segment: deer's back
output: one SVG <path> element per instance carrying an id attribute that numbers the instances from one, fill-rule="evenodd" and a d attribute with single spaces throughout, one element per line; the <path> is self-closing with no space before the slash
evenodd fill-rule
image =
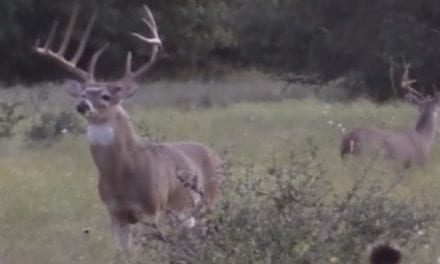
<path id="1" fill-rule="evenodd" d="M 420 136 L 416 135 L 414 131 L 409 131 L 395 132 L 385 131 L 372 127 L 360 127 L 354 129 L 345 135 L 341 144 L 341 155 L 342 157 L 347 154 L 352 154 L 356 155 L 368 153 L 369 154 L 382 155 L 386 158 L 402 162 L 407 166 L 414 164 L 420 164 L 424 162 L 426 154 L 426 151 L 420 141 Z"/>
<path id="2" fill-rule="evenodd" d="M 415 131 L 409 131 L 407 132 L 398 132 L 390 133 L 385 137 L 384 142 L 384 148 L 386 149 L 386 153 L 389 158 L 403 162 L 405 166 L 409 166 L 415 164 L 419 165 L 423 163 L 426 158 L 426 151 L 425 151 L 419 136 L 417 135 Z"/>

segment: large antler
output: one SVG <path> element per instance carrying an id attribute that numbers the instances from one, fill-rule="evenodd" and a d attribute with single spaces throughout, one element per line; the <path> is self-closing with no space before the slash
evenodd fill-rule
<path id="1" fill-rule="evenodd" d="M 162 45 L 162 43 L 159 37 L 157 26 L 156 22 L 152 13 L 148 6 L 144 5 L 144 9 L 146 14 L 142 21 L 147 25 L 151 32 L 152 36 L 153 37 L 149 38 L 137 33 L 132 33 L 132 35 L 142 41 L 153 45 L 150 59 L 135 71 L 132 70 L 132 56 L 131 52 L 127 52 L 125 72 L 122 78 L 123 81 L 133 81 L 137 79 L 149 70 L 150 70 L 158 58 L 158 54 Z"/>
<path id="2" fill-rule="evenodd" d="M 420 104 L 424 99 L 423 95 L 410 85 L 418 81 L 416 80 L 411 80 L 409 77 L 409 70 L 411 66 L 411 64 L 409 63 L 405 63 L 404 66 L 404 71 L 402 75 L 401 81 L 401 85 L 402 89 L 406 90 L 405 97 L 409 102 L 413 103 Z"/>
<path id="3" fill-rule="evenodd" d="M 79 1 L 76 1 L 71 13 L 61 44 L 58 50 L 54 51 L 51 47 L 57 30 L 58 24 L 57 20 L 54 22 L 44 46 L 41 47 L 38 39 L 34 47 L 35 52 L 51 59 L 83 81 L 88 82 L 94 82 L 95 80 L 94 74 L 97 62 L 104 50 L 108 47 L 108 43 L 104 45 L 98 50 L 94 54 L 90 60 L 87 72 L 77 67 L 78 62 L 81 58 L 83 54 L 91 32 L 97 16 L 96 13 L 92 16 L 83 34 L 76 51 L 70 60 L 66 58 L 65 53 L 69 44 L 75 25 L 80 7 Z"/>

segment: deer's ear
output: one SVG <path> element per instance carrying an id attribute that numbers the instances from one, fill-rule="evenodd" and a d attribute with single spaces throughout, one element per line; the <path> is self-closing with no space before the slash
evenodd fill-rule
<path id="1" fill-rule="evenodd" d="M 136 83 L 132 82 L 131 82 L 127 84 L 123 91 L 123 98 L 126 99 L 130 98 L 136 93 L 138 89 L 138 85 Z"/>
<path id="2" fill-rule="evenodd" d="M 68 93 L 72 96 L 76 98 L 80 97 L 83 90 L 82 84 L 80 82 L 73 80 L 66 80 L 64 85 L 67 89 Z"/>

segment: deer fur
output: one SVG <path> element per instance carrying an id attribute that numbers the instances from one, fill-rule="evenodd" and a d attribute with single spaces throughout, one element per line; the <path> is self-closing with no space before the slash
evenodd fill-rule
<path id="1" fill-rule="evenodd" d="M 125 251 L 129 245 L 129 225 L 141 222 L 145 214 L 156 223 L 159 219 L 160 214 L 169 211 L 184 213 L 193 209 L 200 205 L 210 208 L 219 193 L 223 175 L 219 174 L 222 164 L 221 160 L 214 151 L 202 144 L 193 142 L 180 142 L 158 143 L 140 139 L 133 130 L 128 115 L 119 103 L 105 112 L 105 119 L 100 119 L 99 122 L 89 119 L 88 135 L 92 156 L 99 171 L 99 180 L 98 187 L 100 196 L 107 208 L 112 220 L 112 228 L 118 248 Z M 196 188 L 185 186 L 185 182 L 189 183 L 196 182 Z M 190 226 L 194 219 L 190 214 L 187 219 Z M 90 132 L 97 133 L 91 137 Z M 97 139 L 100 135 L 103 139 Z"/>
<path id="2" fill-rule="evenodd" d="M 106 206 L 111 218 L 112 231 L 118 248 L 125 252 L 130 246 L 130 226 L 145 220 L 157 223 L 161 214 L 168 212 L 177 212 L 184 223 L 190 227 L 195 224 L 195 216 L 202 210 L 211 208 L 220 191 L 220 187 L 224 179 L 222 172 L 222 162 L 218 155 L 210 148 L 200 143 L 192 142 L 176 142 L 158 143 L 138 137 L 133 129 L 128 115 L 121 104 L 120 90 L 111 90 L 105 84 L 99 89 L 94 88 L 88 90 L 87 85 L 71 81 L 69 83 L 70 94 L 75 95 L 75 90 L 80 93 L 76 96 L 81 98 L 78 105 L 86 105 L 90 108 L 84 114 L 88 121 L 87 137 L 93 159 L 99 172 L 98 188 L 100 197 Z M 100 98 L 105 94 L 109 94 L 113 101 L 107 103 Z"/>
<path id="3" fill-rule="evenodd" d="M 152 47 L 150 58 L 135 70 L 132 69 L 132 57 L 130 52 L 127 53 L 124 75 L 118 81 L 108 82 L 97 82 L 95 78 L 95 69 L 99 58 L 109 44 L 105 44 L 92 55 L 87 70 L 79 68 L 77 64 L 84 52 L 86 44 L 96 19 L 96 14 L 92 16 L 83 34 L 74 56 L 67 58 L 64 53 L 68 48 L 80 7 L 80 1 L 75 1 L 60 47 L 56 50 L 52 48 L 58 23 L 54 24 L 44 45 L 37 42 L 33 50 L 38 54 L 48 58 L 74 75 L 80 82 L 72 80 L 66 83 L 69 93 L 78 99 L 76 110 L 88 120 L 87 138 L 92 156 L 99 173 L 98 187 L 100 198 L 106 206 L 110 216 L 112 232 L 118 248 L 126 253 L 130 244 L 131 225 L 147 220 L 156 225 L 163 213 L 176 213 L 183 224 L 189 227 L 195 226 L 196 218 L 205 210 L 211 208 L 220 191 L 224 176 L 222 172 L 222 161 L 214 151 L 205 145 L 194 142 L 179 142 L 157 143 L 138 137 L 133 129 L 128 115 L 121 104 L 123 100 L 127 99 L 137 91 L 136 80 L 149 71 L 158 59 L 162 46 L 154 16 L 148 7 L 144 6 L 145 15 L 143 20 L 150 30 L 150 38 L 133 32 L 133 36 Z"/>
<path id="4" fill-rule="evenodd" d="M 358 155 L 365 153 L 381 155 L 382 157 L 400 162 L 406 168 L 415 165 L 419 166 L 425 163 L 431 151 L 435 137 L 437 125 L 437 114 L 440 101 L 440 94 L 436 94 L 433 98 L 429 98 L 418 104 L 419 114 L 417 121 L 414 127 L 406 131 L 389 131 L 383 130 L 373 127 L 359 127 L 352 130 L 345 135 L 342 140 L 340 150 L 340 154 L 343 159 L 347 154 Z"/>

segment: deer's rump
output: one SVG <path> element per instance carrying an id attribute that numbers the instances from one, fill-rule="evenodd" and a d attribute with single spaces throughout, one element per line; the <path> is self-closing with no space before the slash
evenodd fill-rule
<path id="1" fill-rule="evenodd" d="M 388 134 L 376 128 L 364 127 L 359 127 L 352 130 L 343 137 L 340 148 L 340 154 L 343 159 L 347 154 L 358 155 L 366 153 L 377 152 L 383 147 L 384 140 Z"/>
<path id="2" fill-rule="evenodd" d="M 164 143 L 163 146 L 175 165 L 184 171 L 189 171 L 189 175 L 179 175 L 179 171 L 175 172 L 180 184 L 186 185 L 184 191 L 186 192 L 189 188 L 201 195 L 206 205 L 210 207 L 218 195 L 221 185 L 224 180 L 224 174 L 222 170 L 222 161 L 215 151 L 200 143 L 194 142 L 170 142 L 168 143 Z"/>

